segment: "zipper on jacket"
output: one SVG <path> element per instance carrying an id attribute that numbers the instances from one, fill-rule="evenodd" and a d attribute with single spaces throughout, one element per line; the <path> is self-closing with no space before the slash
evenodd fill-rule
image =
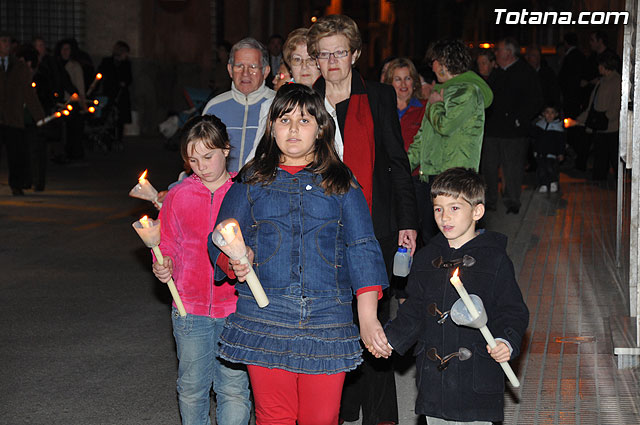
<path id="1" fill-rule="evenodd" d="M 239 157 L 238 170 L 242 169 L 244 152 L 246 132 L 246 128 L 248 117 L 248 111 L 249 107 L 248 98 L 247 96 L 245 99 L 245 107 L 243 123 L 242 130 L 241 143 Z"/>
<path id="2" fill-rule="evenodd" d="M 216 265 L 213 263 L 213 272 L 210 276 L 210 295 L 209 312 L 208 316 L 211 317 L 212 313 L 214 296 L 214 283 L 215 269 Z M 214 192 L 211 192 L 210 207 L 210 211 L 209 227 L 211 230 L 214 223 L 212 223 L 213 219 L 212 215 L 213 215 Z"/>

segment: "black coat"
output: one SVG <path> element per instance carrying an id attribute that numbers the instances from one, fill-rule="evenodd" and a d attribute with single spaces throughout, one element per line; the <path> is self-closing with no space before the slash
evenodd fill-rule
<path id="1" fill-rule="evenodd" d="M 494 69 L 489 78 L 488 82 L 493 92 L 494 97 L 491 107 L 487 110 L 485 132 L 485 136 L 508 138 L 526 137 L 529 132 L 530 123 L 540 111 L 543 105 L 543 99 L 538 76 L 533 68 L 523 60 L 519 59 L 505 70 L 501 68 Z"/>
<path id="2" fill-rule="evenodd" d="M 373 174 L 372 201 L 372 218 L 375 234 L 378 239 L 389 237 L 403 229 L 418 229 L 417 216 L 417 207 L 408 158 L 404 147 L 398 115 L 395 92 L 392 86 L 370 81 L 364 83 L 359 73 L 353 70 L 351 94 L 367 94 L 374 125 L 375 149 L 375 160 Z M 348 103 L 348 99 L 337 105 L 336 110 L 341 133 L 343 136 Z M 314 83 L 314 89 L 324 97 L 326 84 L 322 76 Z M 344 144 L 348 144 L 350 140 L 343 140 Z"/>
<path id="3" fill-rule="evenodd" d="M 558 77 L 563 97 L 563 112 L 566 117 L 576 118 L 584 108 L 584 91 L 580 84 L 581 80 L 588 78 L 586 74 L 587 70 L 586 59 L 584 55 L 578 48 L 574 48 L 563 58 L 562 65 Z"/>
<path id="4" fill-rule="evenodd" d="M 442 324 L 438 323 L 439 316 L 433 316 L 428 313 L 428 306 L 434 302 L 440 312 L 447 312 L 460 297 L 449 280 L 455 268 L 435 267 L 432 261 L 441 256 L 444 262 L 461 258 L 466 254 L 477 260 L 474 265 L 460 268 L 460 278 L 468 293 L 478 295 L 483 301 L 488 317 L 487 325 L 494 337 L 508 341 L 513 349 L 512 359 L 519 355 L 521 342 L 529 322 L 529 313 L 516 280 L 512 263 L 505 252 L 506 236 L 493 232 L 485 231 L 458 249 L 450 248 L 446 239 L 440 234 L 433 238 L 428 245 L 416 253 L 409 277 L 407 301 L 400 306 L 397 317 L 384 328 L 390 343 L 398 353 L 404 354 L 416 343 L 416 376 L 418 391 L 415 410 L 417 414 L 464 422 L 475 421 L 503 421 L 504 374 L 501 367 L 487 353 L 485 340 L 479 330 L 456 325 L 449 316 Z M 453 358 L 442 372 L 437 369 L 439 362 L 427 358 L 428 349 L 435 348 L 441 357 L 458 351 L 461 346 L 472 351 L 472 357 L 464 361 Z"/>
<path id="5" fill-rule="evenodd" d="M 124 123 L 130 123 L 132 118 L 131 115 L 131 103 L 129 90 L 132 80 L 131 62 L 127 59 L 122 61 L 117 60 L 112 56 L 103 59 L 98 68 L 98 72 L 102 73 L 103 77 L 101 81 L 101 90 L 104 95 L 108 97 L 109 103 L 108 107 L 117 107 L 119 114 L 119 120 Z"/>

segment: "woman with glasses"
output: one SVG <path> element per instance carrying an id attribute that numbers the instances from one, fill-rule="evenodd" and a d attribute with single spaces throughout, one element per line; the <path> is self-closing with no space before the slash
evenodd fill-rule
<path id="1" fill-rule="evenodd" d="M 376 237 L 381 246 L 387 271 L 390 275 L 393 256 L 399 245 L 411 248 L 414 253 L 417 229 L 416 201 L 406 153 L 404 149 L 396 107 L 395 94 L 392 87 L 378 82 L 365 81 L 353 67 L 361 53 L 362 42 L 358 27 L 352 19 L 343 15 L 322 16 L 309 30 L 307 48 L 310 55 L 316 59 L 322 75 L 314 85 L 314 89 L 322 95 L 325 106 L 336 124 L 335 146 L 339 156 L 353 172 L 363 191 L 371 213 Z M 346 378 L 341 410 L 341 418 L 348 421 L 356 421 L 362 404 L 364 425 L 374 425 L 380 423 L 398 423 L 398 416 L 394 374 L 389 360 L 374 358 L 366 353 L 363 366 L 357 371 L 349 374 Z M 389 297 L 386 293 L 379 305 L 378 313 L 381 323 L 389 319 Z"/>
<path id="2" fill-rule="evenodd" d="M 289 33 L 283 48 L 283 55 L 285 62 L 289 65 L 293 79 L 293 82 L 305 85 L 311 87 L 320 75 L 316 60 L 309 55 L 307 49 L 307 40 L 308 28 L 299 28 Z"/>

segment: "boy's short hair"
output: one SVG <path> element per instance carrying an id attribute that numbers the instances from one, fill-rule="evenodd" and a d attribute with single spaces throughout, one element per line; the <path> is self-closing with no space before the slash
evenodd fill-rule
<path id="1" fill-rule="evenodd" d="M 438 175 L 433 181 L 431 185 L 431 198 L 434 199 L 438 196 L 447 196 L 455 198 L 461 197 L 472 206 L 474 206 L 485 203 L 485 183 L 483 178 L 471 168 L 455 167 L 447 170 Z"/>
<path id="2" fill-rule="evenodd" d="M 560 108 L 556 103 L 550 102 L 549 103 L 545 103 L 542 109 L 542 111 L 544 111 L 549 108 L 554 110 L 557 114 L 560 114 L 561 109 Z"/>

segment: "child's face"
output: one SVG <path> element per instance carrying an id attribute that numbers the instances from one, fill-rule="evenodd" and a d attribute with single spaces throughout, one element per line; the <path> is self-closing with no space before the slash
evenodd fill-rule
<path id="1" fill-rule="evenodd" d="M 281 158 L 281 164 L 286 165 L 297 166 L 306 165 L 313 161 L 315 145 L 315 141 L 318 133 L 318 126 L 315 117 L 307 113 L 303 115 L 298 106 L 294 110 L 276 119 L 272 126 L 277 145 L 282 153 Z"/>
<path id="2" fill-rule="evenodd" d="M 434 214 L 435 220 L 440 230 L 449 242 L 450 247 L 458 249 L 475 236 L 475 224 L 484 215 L 484 205 L 480 204 L 473 207 L 461 197 L 455 198 L 449 196 L 439 195 L 433 200 Z"/>
<path id="3" fill-rule="evenodd" d="M 553 108 L 545 108 L 542 114 L 545 119 L 547 123 L 553 122 L 558 116 L 558 112 Z"/>
<path id="4" fill-rule="evenodd" d="M 202 141 L 198 140 L 189 144 L 187 151 L 189 154 L 188 160 L 191 168 L 196 175 L 200 178 L 207 188 L 213 191 L 219 187 L 227 180 L 228 176 L 226 169 L 226 158 L 229 152 L 228 149 L 208 148 Z"/>

